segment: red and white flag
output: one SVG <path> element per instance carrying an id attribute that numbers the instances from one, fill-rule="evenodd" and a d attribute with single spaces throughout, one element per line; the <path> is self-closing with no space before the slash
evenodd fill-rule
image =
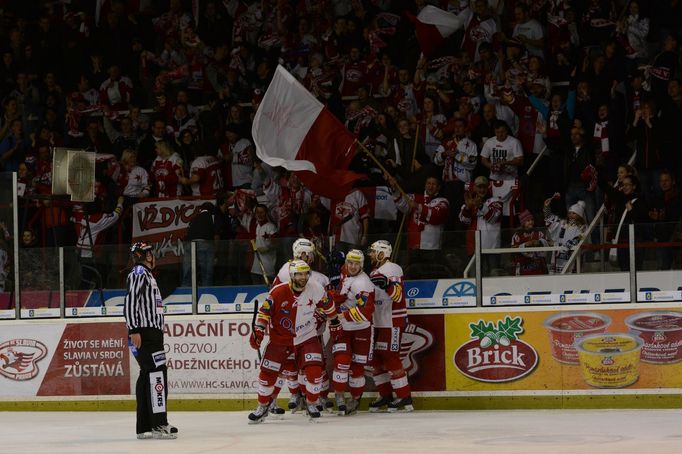
<path id="1" fill-rule="evenodd" d="M 302 182 L 314 193 L 334 199 L 343 199 L 352 187 L 353 182 L 363 176 L 347 170 L 354 155 L 356 139 L 330 111 L 309 92 L 282 66 L 278 66 L 253 120 L 252 133 L 257 155 L 262 161 L 272 166 L 280 166 L 297 173 Z"/>
<path id="2" fill-rule="evenodd" d="M 432 54 L 443 42 L 448 37 L 464 26 L 464 22 L 459 16 L 430 5 L 426 5 L 419 13 L 416 17 L 408 12 L 408 18 L 414 23 L 416 28 L 415 32 L 420 47 L 423 53 L 428 56 Z"/>

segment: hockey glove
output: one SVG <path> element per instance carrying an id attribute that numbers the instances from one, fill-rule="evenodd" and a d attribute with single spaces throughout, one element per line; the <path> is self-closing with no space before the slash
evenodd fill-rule
<path id="1" fill-rule="evenodd" d="M 250 344 L 252 348 L 258 350 L 261 344 L 264 337 L 265 331 L 262 326 L 256 325 L 253 330 L 251 337 L 249 338 Z"/>
<path id="2" fill-rule="evenodd" d="M 371 275 L 371 280 L 374 285 L 379 288 L 385 291 L 388 287 L 389 283 L 387 276 L 386 276 L 382 274 Z"/>

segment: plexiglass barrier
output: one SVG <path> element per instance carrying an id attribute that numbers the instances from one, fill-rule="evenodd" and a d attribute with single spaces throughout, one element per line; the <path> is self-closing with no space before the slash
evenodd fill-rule
<path id="1" fill-rule="evenodd" d="M 355 247 L 365 251 L 377 239 L 387 240 L 394 246 L 393 260 L 402 266 L 405 276 L 405 291 L 408 307 L 421 309 L 513 305 L 553 305 L 599 303 L 627 303 L 635 301 L 682 301 L 682 279 L 675 270 L 682 266 L 681 243 L 676 243 L 676 224 L 658 224 L 636 225 L 634 238 L 630 242 L 628 233 L 622 234 L 617 244 L 612 244 L 611 237 L 616 226 L 603 226 L 603 243 L 586 242 L 568 270 L 562 268 L 578 243 L 554 237 L 543 228 L 532 234 L 515 229 L 502 229 L 498 232 L 482 232 L 477 245 L 475 231 L 444 231 L 438 249 L 419 249 L 419 232 L 393 233 L 369 235 L 365 241 L 355 245 L 337 242 L 332 236 L 315 238 L 318 252 L 312 267 L 328 275 L 339 274 L 341 264 L 339 252 Z M 165 299 L 167 315 L 180 314 L 249 313 L 267 297 L 267 287 L 291 257 L 294 238 L 270 238 L 254 251 L 250 240 L 179 242 L 173 249 L 155 245 L 157 264 L 155 275 Z M 19 247 L 21 318 L 121 316 L 126 278 L 131 268 L 128 244 L 96 246 L 91 258 L 75 247 L 49 248 Z M 10 263 L 0 301 L 2 318 L 15 318 Z M 7 257 L 12 257 L 11 241 L 5 240 L 3 247 Z M 371 272 L 371 260 L 366 253 L 365 270 Z M 11 215 L 4 225 L 12 222 Z"/>

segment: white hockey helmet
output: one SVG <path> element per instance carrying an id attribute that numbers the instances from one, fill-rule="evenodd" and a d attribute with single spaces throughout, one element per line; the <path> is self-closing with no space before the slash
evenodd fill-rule
<path id="1" fill-rule="evenodd" d="M 345 261 L 348 262 L 353 262 L 360 263 L 360 267 L 364 266 L 364 255 L 362 251 L 357 249 L 350 249 L 346 254 Z"/>
<path id="2" fill-rule="evenodd" d="M 311 273 L 311 268 L 305 261 L 301 260 L 292 260 L 289 264 L 289 272 L 290 282 L 294 290 L 298 291 L 302 291 L 305 286 L 306 285 Z M 301 273 L 306 275 L 305 282 L 302 283 L 298 280 L 296 275 Z"/>
<path id="3" fill-rule="evenodd" d="M 309 240 L 305 238 L 299 238 L 293 243 L 292 250 L 294 259 L 300 259 L 304 252 L 308 258 L 312 258 L 315 250 L 315 245 Z"/>
<path id="4" fill-rule="evenodd" d="M 378 262 L 383 260 L 387 260 L 391 258 L 392 252 L 392 247 L 390 243 L 386 240 L 378 240 L 371 244 L 369 252 L 373 260 Z M 383 256 L 379 257 L 381 253 Z"/>

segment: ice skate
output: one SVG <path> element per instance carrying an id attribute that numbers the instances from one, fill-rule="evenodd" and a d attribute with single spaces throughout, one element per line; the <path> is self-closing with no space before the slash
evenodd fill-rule
<path id="1" fill-rule="evenodd" d="M 385 396 L 380 396 L 374 401 L 370 403 L 368 408 L 369 412 L 379 412 L 382 407 L 386 407 L 391 404 L 393 399 L 391 395 Z"/>
<path id="2" fill-rule="evenodd" d="M 344 396 L 341 394 L 337 394 L 336 397 L 336 403 L 337 415 L 341 416 L 345 415 L 346 409 L 346 404 Z"/>
<path id="3" fill-rule="evenodd" d="M 304 409 L 304 399 L 301 393 L 292 394 L 289 400 L 288 404 L 288 408 L 291 412 L 293 414 Z"/>
<path id="4" fill-rule="evenodd" d="M 326 410 L 327 411 L 331 413 L 333 413 L 333 403 L 326 397 L 320 397 L 319 400 L 318 404 L 318 408 L 321 412 Z"/>
<path id="5" fill-rule="evenodd" d="M 281 419 L 283 414 L 284 415 L 286 411 L 278 405 L 276 400 L 273 400 L 270 405 L 269 407 L 269 411 L 270 415 L 271 416 L 277 419 Z"/>
<path id="6" fill-rule="evenodd" d="M 307 414 L 311 422 L 315 422 L 315 420 L 320 418 L 321 414 L 316 403 L 309 403 L 311 404 L 307 404 L 306 410 L 306 414 Z"/>
<path id="7" fill-rule="evenodd" d="M 357 399 L 351 399 L 348 403 L 345 413 L 348 416 L 356 414 L 359 408 L 360 404 L 360 400 L 359 398 Z"/>
<path id="8" fill-rule="evenodd" d="M 248 415 L 249 424 L 256 424 L 261 423 L 267 418 L 269 411 L 269 405 L 265 405 L 259 404 L 256 410 Z"/>
<path id="9" fill-rule="evenodd" d="M 394 413 L 400 411 L 408 412 L 412 412 L 414 409 L 412 400 L 410 396 L 403 398 L 398 398 L 396 399 L 388 405 L 388 413 Z"/>
<path id="10" fill-rule="evenodd" d="M 152 429 L 152 439 L 176 439 L 178 434 L 178 429 L 173 426 L 168 424 L 162 425 L 156 427 Z"/>
<path id="11" fill-rule="evenodd" d="M 153 432 L 151 431 L 146 431 L 148 432 L 137 433 L 137 439 L 141 440 L 146 439 L 152 439 L 153 437 Z"/>

